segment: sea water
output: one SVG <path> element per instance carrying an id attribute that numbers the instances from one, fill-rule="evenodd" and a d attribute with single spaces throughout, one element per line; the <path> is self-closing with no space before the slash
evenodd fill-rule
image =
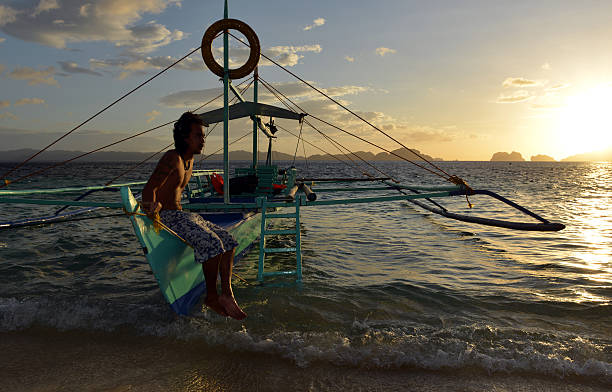
<path id="1" fill-rule="evenodd" d="M 566 224 L 565 231 L 548 233 L 522 232 L 464 223 L 436 216 L 405 201 L 301 208 L 303 283 L 299 286 L 279 277 L 262 286 L 256 285 L 257 246 L 236 265 L 235 272 L 251 284 L 234 280 L 235 297 L 249 315 L 245 321 L 228 320 L 200 307 L 190 318 L 174 316 L 161 294 L 127 218 L 116 217 L 0 231 L 0 356 L 0 390 L 10 390 L 404 390 L 605 390 L 612 387 L 612 163 L 440 162 L 444 171 L 461 176 L 475 189 L 490 189 L 548 218 Z M 13 189 L 102 184 L 133 165 L 129 163 L 84 163 L 68 165 L 13 185 Z M 440 203 L 455 212 L 516 221 L 534 221 L 489 197 L 474 196 L 470 210 L 464 197 L 441 199 Z M 446 185 L 442 180 L 408 163 L 379 162 L 381 171 L 408 184 Z M 338 162 L 301 162 L 295 163 L 303 177 L 359 177 L 363 174 Z M 0 205 L 0 221 L 52 213 L 57 207 Z M 266 257 L 266 269 L 294 268 L 296 258 L 288 254 Z M 145 165 L 123 177 L 121 181 L 146 180 L 153 167 Z M 319 193 L 319 199 L 361 197 L 368 193 Z M 96 200 L 119 201 L 118 193 L 98 193 L 89 197 Z M 292 246 L 292 238 L 270 239 L 273 246 Z M 46 164 L 29 164 L 15 174 L 30 172 Z M 274 223 L 276 228 L 292 227 L 291 219 Z M 220 163 L 207 163 L 200 168 L 221 168 Z M 1 164 L 2 173 L 13 165 Z"/>

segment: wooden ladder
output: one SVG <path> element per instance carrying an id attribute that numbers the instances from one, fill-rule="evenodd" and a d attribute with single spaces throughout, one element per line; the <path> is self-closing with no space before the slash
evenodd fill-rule
<path id="1" fill-rule="evenodd" d="M 299 196 L 296 196 L 293 204 L 295 208 L 294 213 L 267 213 L 266 198 L 262 203 L 262 212 L 260 242 L 260 247 L 257 278 L 259 282 L 263 282 L 264 278 L 271 276 L 296 275 L 296 282 L 302 282 L 300 226 L 300 204 L 301 200 Z M 264 272 L 264 261 L 266 254 L 277 253 L 291 253 L 296 252 L 296 270 L 290 270 L 274 271 Z M 266 248 L 266 236 L 271 235 L 295 235 L 295 247 L 270 248 Z M 278 230 L 268 230 L 267 223 L 267 219 L 277 219 L 280 218 L 286 218 L 295 219 L 295 228 Z"/>

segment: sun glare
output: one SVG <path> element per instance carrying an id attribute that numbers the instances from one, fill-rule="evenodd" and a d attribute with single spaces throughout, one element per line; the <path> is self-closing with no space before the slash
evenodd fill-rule
<path id="1" fill-rule="evenodd" d="M 561 150 L 567 155 L 602 150 L 612 146 L 612 85 L 608 84 L 596 87 L 574 96 L 568 98 L 565 107 L 561 108 L 557 142 Z"/>

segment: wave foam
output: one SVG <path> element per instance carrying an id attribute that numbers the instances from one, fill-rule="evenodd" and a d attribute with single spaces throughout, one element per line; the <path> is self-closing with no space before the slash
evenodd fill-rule
<path id="1" fill-rule="evenodd" d="M 175 319 L 165 306 L 88 302 L 86 298 L 77 302 L 57 301 L 49 299 L 23 300 L 0 298 L 0 332 L 23 330 L 37 325 L 55 328 L 62 331 L 80 329 L 111 331 L 127 326 L 137 334 L 169 337 L 228 348 L 233 351 L 266 353 L 292 360 L 297 366 L 306 367 L 315 362 L 326 362 L 338 365 L 385 369 L 408 367 L 432 370 L 469 368 L 474 367 L 491 372 L 528 372 L 557 377 L 577 376 L 612 384 L 612 340 L 590 340 L 575 335 L 475 325 L 468 325 L 438 329 L 430 327 L 414 328 L 383 328 L 370 326 L 367 321 L 355 321 L 348 331 L 329 331 L 323 332 L 274 330 L 263 333 L 248 329 L 242 325 L 203 312 L 200 317 Z"/>

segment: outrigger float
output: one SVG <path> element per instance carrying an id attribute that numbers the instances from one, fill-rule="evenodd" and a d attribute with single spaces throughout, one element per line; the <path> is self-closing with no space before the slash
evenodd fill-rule
<path id="1" fill-rule="evenodd" d="M 531 211 L 491 191 L 473 189 L 463 180 L 446 172 L 340 103 L 260 52 L 259 41 L 254 31 L 243 22 L 228 18 L 227 0 L 225 0 L 224 18 L 211 25 L 203 36 L 202 45 L 100 111 L 28 159 L 2 175 L 0 186 L 0 203 L 62 206 L 54 214 L 0 223 L 0 229 L 14 229 L 19 227 L 127 215 L 165 298 L 176 313 L 187 316 L 206 289 L 201 266 L 195 262 L 193 248 L 160 222 L 150 220 L 142 211 L 132 190 L 142 186 L 144 182 L 114 184 L 119 176 L 103 185 L 95 186 L 27 190 L 14 188 L 14 183 L 81 157 L 170 124 L 164 124 L 78 156 L 11 180 L 8 176 L 41 153 L 138 89 L 200 49 L 205 63 L 213 73 L 223 78 L 223 108 L 198 114 L 203 122 L 213 130 L 217 124 L 223 123 L 223 170 L 195 170 L 185 192 L 183 208 L 201 214 L 204 218 L 229 230 L 240 243 L 235 256 L 237 261 L 254 245 L 259 243 L 257 279 L 262 284 L 267 277 L 285 275 L 302 282 L 300 227 L 300 208 L 305 207 L 400 201 L 407 201 L 438 215 L 465 222 L 517 230 L 538 231 L 557 231 L 565 228 L 563 224 L 550 221 Z M 257 66 L 260 56 L 265 58 L 376 130 L 399 144 L 418 159 L 418 163 L 383 148 L 303 110 L 280 91 L 259 76 Z M 316 130 L 348 159 L 340 161 L 363 173 L 363 178 L 299 178 L 295 167 L 280 169 L 271 162 L 272 143 L 279 128 L 296 136 L 299 142 L 327 152 L 303 139 L 302 130 L 304 123 Z M 450 182 L 447 186 L 416 186 L 402 184 L 324 134 L 309 119 L 315 120 L 359 139 L 426 170 Z M 536 222 L 515 222 L 454 213 L 438 203 L 438 199 L 456 196 L 468 197 L 474 195 L 487 195 L 533 218 Z M 252 123 L 253 159 L 250 167 L 236 169 L 231 180 L 229 165 L 229 120 L 249 117 Z M 229 69 L 229 36 L 250 47 L 250 54 L 246 64 L 236 69 Z M 265 257 L 272 253 L 290 253 L 295 255 L 295 270 L 265 270 Z M 267 248 L 266 238 L 279 235 L 294 237 L 294 246 L 281 248 Z M 232 80 L 244 78 L 252 74 L 250 83 L 242 91 L 253 85 L 253 101 L 246 101 Z M 87 201 L 86 197 L 96 192 L 120 192 L 121 201 L 111 202 Z M 258 102 L 258 89 L 261 85 L 276 96 L 285 108 Z M 268 140 L 268 153 L 265 164 L 258 162 L 258 134 L 260 130 Z M 223 35 L 223 66 L 217 63 L 212 54 L 213 39 Z M 296 135 L 274 123 L 274 119 L 296 120 L 301 131 Z M 268 222 L 278 218 L 291 219 L 295 224 L 288 229 L 274 229 Z M 362 197 L 332 198 L 328 194 L 386 192 Z M 40 194 L 60 194 L 73 195 L 71 199 L 30 198 Z M 123 212 L 107 215 L 90 215 L 109 208 Z M 317 188 L 318 184 L 344 183 L 342 187 Z M 230 32 L 236 29 L 248 39 L 245 43 Z M 238 102 L 230 103 L 231 93 Z M 383 175 L 377 177 L 370 170 Z M 67 207 L 79 207 L 69 211 Z"/>

